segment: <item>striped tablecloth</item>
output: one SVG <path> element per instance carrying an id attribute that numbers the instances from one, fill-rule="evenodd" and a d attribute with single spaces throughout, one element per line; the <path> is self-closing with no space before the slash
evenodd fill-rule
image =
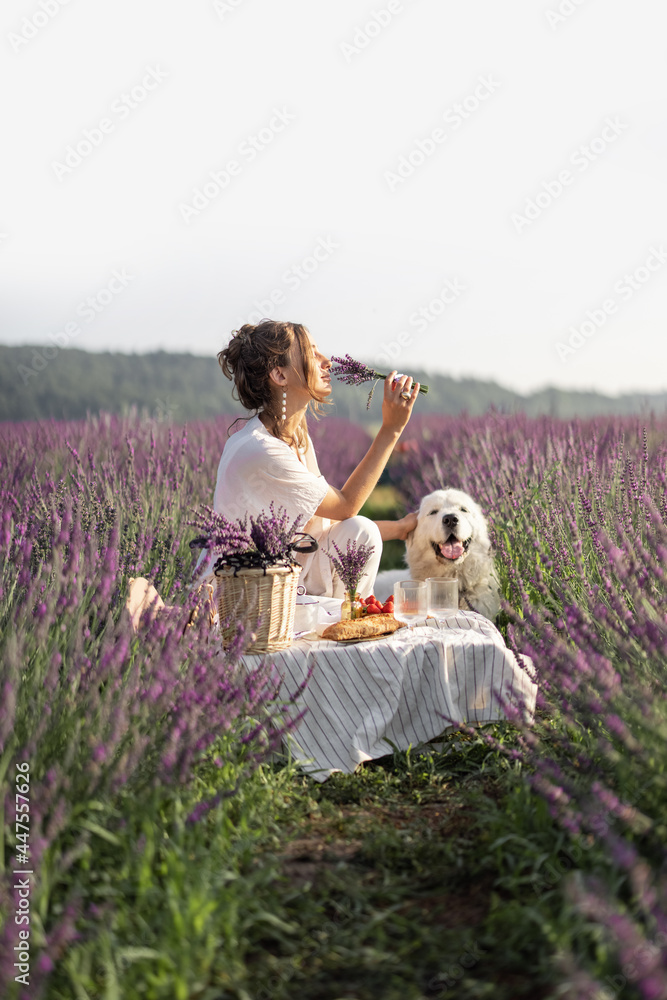
<path id="1" fill-rule="evenodd" d="M 350 773 L 362 762 L 392 753 L 390 742 L 403 751 L 437 737 L 450 725 L 482 723 L 506 718 L 505 704 L 519 710 L 528 723 L 532 722 L 537 689 L 530 659 L 523 657 L 521 666 L 494 625 L 480 614 L 458 610 L 440 624 L 429 618 L 428 625 L 403 630 L 380 640 L 349 645 L 314 639 L 300 639 L 285 651 L 270 656 L 282 677 L 281 697 L 288 702 L 313 670 L 307 685 L 288 710 L 291 717 L 305 710 L 290 739 L 294 759 L 314 778 L 323 782 L 335 771 Z"/>

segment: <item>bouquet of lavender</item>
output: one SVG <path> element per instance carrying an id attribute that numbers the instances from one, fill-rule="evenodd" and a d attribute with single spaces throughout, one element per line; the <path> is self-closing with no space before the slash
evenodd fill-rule
<path id="1" fill-rule="evenodd" d="M 208 551 L 207 568 L 216 556 L 215 568 L 229 565 L 238 568 L 263 567 L 295 564 L 294 552 L 314 551 L 318 544 L 298 530 L 303 519 L 300 515 L 292 522 L 286 510 L 278 508 L 271 501 L 268 511 L 262 511 L 255 517 L 251 516 L 237 520 L 230 520 L 206 505 L 194 513 L 194 518 L 190 523 L 203 533 L 189 544 L 192 548 L 198 547 Z M 311 544 L 304 547 L 302 539 L 310 539 Z M 198 572 L 203 571 L 200 564 Z"/>
<path id="2" fill-rule="evenodd" d="M 282 506 L 277 514 L 273 500 L 269 506 L 269 512 L 262 511 L 256 518 L 250 517 L 250 535 L 256 550 L 272 564 L 293 561 L 292 557 L 299 526 L 303 520 L 303 516 L 298 516 L 292 523 L 287 512 Z"/>
<path id="3" fill-rule="evenodd" d="M 346 354 L 344 358 L 333 356 L 331 360 L 336 363 L 330 370 L 331 374 L 347 385 L 360 385 L 372 381 L 373 385 L 368 396 L 367 409 L 369 408 L 378 381 L 387 379 L 388 375 L 380 373 L 361 362 L 356 361 Z M 428 386 L 420 385 L 419 393 L 424 394 L 428 393 Z"/>
<path id="4" fill-rule="evenodd" d="M 359 544 L 354 540 L 350 539 L 347 543 L 347 550 L 343 553 L 332 539 L 331 543 L 337 554 L 337 557 L 326 551 L 351 600 L 355 597 L 360 579 L 364 574 L 365 567 L 374 550 L 374 546 L 363 543 Z"/>

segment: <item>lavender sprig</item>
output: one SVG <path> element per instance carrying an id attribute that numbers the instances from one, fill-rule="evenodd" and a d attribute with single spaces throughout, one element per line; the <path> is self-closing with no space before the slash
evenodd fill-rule
<path id="1" fill-rule="evenodd" d="M 378 372 L 361 362 L 355 360 L 347 353 L 344 358 L 333 356 L 331 360 L 337 363 L 330 370 L 331 374 L 347 385 L 360 385 L 371 381 L 375 382 L 369 394 L 366 408 L 369 409 L 377 381 L 387 379 L 389 375 Z M 428 386 L 421 384 L 419 390 L 422 395 L 428 393 Z"/>
<path id="2" fill-rule="evenodd" d="M 353 598 L 356 593 L 359 582 L 364 573 L 365 567 L 375 548 L 373 545 L 362 543 L 358 545 L 355 540 L 350 539 L 347 543 L 347 549 L 344 554 L 332 539 L 331 543 L 337 554 L 338 558 L 326 550 L 329 557 L 346 590 Z"/>
<path id="3" fill-rule="evenodd" d="M 208 550 L 209 558 L 216 556 L 224 561 L 239 557 L 247 556 L 269 566 L 293 561 L 293 541 L 303 519 L 301 515 L 292 522 L 286 510 L 281 507 L 277 513 L 272 500 L 267 511 L 261 511 L 258 515 L 232 521 L 206 505 L 195 511 L 191 524 L 201 531 L 203 536 L 197 543 Z"/>
<path id="4" fill-rule="evenodd" d="M 207 505 L 202 505 L 200 509 L 193 512 L 194 516 L 188 523 L 197 528 L 205 538 L 206 542 L 203 546 L 213 554 L 219 556 L 226 556 L 254 548 L 253 540 L 245 522 L 237 520 L 230 520 Z"/>
<path id="5" fill-rule="evenodd" d="M 278 561 L 285 561 L 291 558 L 292 542 L 303 520 L 303 516 L 299 515 L 292 523 L 287 512 L 283 507 L 279 508 L 280 513 L 276 513 L 273 500 L 269 506 L 269 512 L 262 511 L 256 518 L 250 517 L 250 535 L 255 546 L 259 553 L 268 559 Z"/>

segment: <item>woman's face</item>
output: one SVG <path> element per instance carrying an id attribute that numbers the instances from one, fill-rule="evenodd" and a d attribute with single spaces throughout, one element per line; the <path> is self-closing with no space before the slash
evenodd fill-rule
<path id="1" fill-rule="evenodd" d="M 313 389 L 318 395 L 327 396 L 332 392 L 329 370 L 331 366 L 330 360 L 320 352 L 312 336 L 308 333 L 307 335 L 310 347 L 314 378 Z M 294 366 L 297 372 L 302 373 L 303 368 L 299 343 L 295 340 L 292 350 Z M 304 390 L 309 395 L 308 391 L 304 384 Z"/>

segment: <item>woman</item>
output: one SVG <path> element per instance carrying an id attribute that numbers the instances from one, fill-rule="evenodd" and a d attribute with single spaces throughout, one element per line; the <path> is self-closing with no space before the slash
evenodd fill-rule
<path id="1" fill-rule="evenodd" d="M 398 520 L 374 522 L 358 514 L 374 488 L 412 412 L 420 386 L 407 375 L 393 381 L 392 374 L 385 380 L 381 427 L 364 458 L 339 490 L 321 476 L 305 419 L 309 411 L 319 413 L 331 392 L 330 361 L 321 353 L 305 326 L 268 319 L 255 326 L 248 324 L 235 331 L 229 344 L 217 355 L 224 375 L 234 382 L 234 395 L 248 411 L 256 411 L 242 429 L 228 437 L 219 465 L 213 508 L 231 519 L 241 518 L 268 508 L 270 501 L 287 509 L 290 518 L 303 517 L 302 529 L 315 537 L 320 545 L 314 554 L 298 557 L 303 568 L 300 583 L 312 595 L 342 597 L 345 590 L 326 553 L 333 542 L 344 551 L 350 538 L 375 546 L 358 592 L 367 597 L 373 589 L 384 539 L 403 539 L 417 526 L 415 513 Z"/>
<path id="2" fill-rule="evenodd" d="M 373 521 L 357 514 L 374 488 L 412 412 L 420 386 L 407 375 L 393 381 L 394 371 L 385 379 L 381 427 L 364 458 L 339 490 L 321 476 L 305 419 L 309 409 L 318 414 L 331 393 L 330 362 L 319 350 L 304 325 L 266 320 L 255 326 L 248 324 L 235 331 L 229 344 L 217 355 L 224 375 L 234 381 L 234 393 L 245 409 L 255 412 L 243 427 L 228 438 L 219 463 L 213 508 L 233 520 L 265 511 L 271 502 L 286 509 L 292 519 L 302 515 L 301 529 L 316 537 L 319 548 L 314 554 L 297 556 L 303 568 L 299 583 L 312 595 L 342 598 L 345 590 L 326 553 L 333 540 L 343 552 L 349 539 L 375 546 L 359 586 L 360 596 L 372 594 L 384 540 L 405 538 L 418 524 L 414 512 L 396 521 Z M 143 578 L 131 579 L 127 606 L 134 628 L 145 610 L 154 614 L 165 605 L 151 584 Z"/>

